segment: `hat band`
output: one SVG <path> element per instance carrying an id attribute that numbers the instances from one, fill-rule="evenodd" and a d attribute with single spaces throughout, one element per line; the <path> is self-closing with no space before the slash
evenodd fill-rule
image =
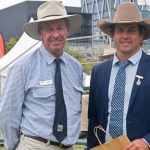
<path id="1" fill-rule="evenodd" d="M 61 15 L 49 15 L 41 18 L 42 19 L 47 17 L 56 16 L 63 16 Z"/>

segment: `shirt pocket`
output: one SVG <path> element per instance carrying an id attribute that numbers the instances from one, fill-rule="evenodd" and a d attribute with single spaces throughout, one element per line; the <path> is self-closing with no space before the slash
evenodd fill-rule
<path id="1" fill-rule="evenodd" d="M 80 84 L 79 80 L 71 80 L 72 86 L 72 93 L 70 90 L 70 93 L 73 97 L 75 103 L 77 103 L 78 100 L 81 104 L 81 98 L 83 91 L 83 87 L 81 83 Z"/>
<path id="2" fill-rule="evenodd" d="M 73 110 L 80 111 L 81 111 L 81 102 L 83 89 L 82 86 L 77 85 L 73 85 L 73 93 L 70 95 L 72 100 L 71 102 L 71 106 Z"/>
<path id="3" fill-rule="evenodd" d="M 55 101 L 55 88 L 53 87 L 35 87 L 33 90 L 33 95 L 34 99 L 40 102 L 44 102 Z"/>

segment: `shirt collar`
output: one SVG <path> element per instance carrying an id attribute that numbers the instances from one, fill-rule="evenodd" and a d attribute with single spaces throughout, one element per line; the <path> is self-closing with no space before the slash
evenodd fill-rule
<path id="1" fill-rule="evenodd" d="M 49 52 L 47 50 L 43 44 L 42 42 L 42 45 L 40 47 L 40 51 L 43 57 L 46 61 L 48 64 L 52 64 L 55 59 L 55 57 Z M 61 57 L 60 57 L 65 64 L 67 64 L 66 54 L 64 51 Z"/>
<path id="2" fill-rule="evenodd" d="M 135 66 L 140 60 L 142 55 L 142 49 L 140 49 L 140 50 L 128 59 L 132 64 L 133 65 Z M 113 66 L 116 65 L 116 64 L 119 60 L 116 55 L 115 53 L 114 55 L 113 62 Z"/>

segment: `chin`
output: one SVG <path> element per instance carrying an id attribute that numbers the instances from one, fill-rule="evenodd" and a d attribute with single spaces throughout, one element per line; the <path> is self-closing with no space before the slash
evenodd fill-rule
<path id="1" fill-rule="evenodd" d="M 51 49 L 56 50 L 62 49 L 62 47 L 56 46 Z"/>
<path id="2" fill-rule="evenodd" d="M 120 50 L 125 51 L 129 51 L 133 48 L 129 47 L 120 47 Z"/>

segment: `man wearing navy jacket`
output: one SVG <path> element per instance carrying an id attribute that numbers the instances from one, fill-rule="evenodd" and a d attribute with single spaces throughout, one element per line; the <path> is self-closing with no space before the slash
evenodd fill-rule
<path id="1" fill-rule="evenodd" d="M 116 51 L 114 55 L 113 59 L 97 65 L 93 68 L 91 78 L 90 88 L 89 105 L 89 110 L 88 115 L 89 119 L 88 136 L 88 149 L 95 147 L 99 144 L 94 134 L 93 130 L 95 126 L 100 125 L 115 138 L 123 134 L 128 136 L 131 143 L 126 146 L 125 150 L 150 150 L 150 66 L 150 56 L 144 53 L 142 47 L 142 41 L 150 38 L 150 20 L 148 19 L 143 20 L 140 12 L 135 4 L 131 2 L 124 2 L 119 5 L 117 9 L 114 17 L 113 22 L 104 20 L 102 19 L 97 22 L 98 27 L 105 33 L 109 35 L 112 39 L 115 45 Z M 119 64 L 123 63 L 128 61 L 128 65 L 124 68 L 124 71 L 120 71 L 120 75 L 125 74 L 123 78 L 116 84 L 120 68 Z M 100 131 L 99 136 L 100 140 L 104 143 L 110 140 L 109 137 Z M 123 88 L 122 83 L 124 86 Z"/>

